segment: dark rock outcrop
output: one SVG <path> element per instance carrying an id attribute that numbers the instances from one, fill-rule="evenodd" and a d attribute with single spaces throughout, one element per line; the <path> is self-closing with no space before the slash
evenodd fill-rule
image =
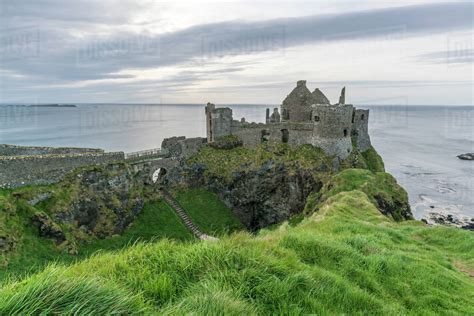
<path id="1" fill-rule="evenodd" d="M 421 220 L 428 225 L 441 225 L 457 227 L 462 229 L 474 231 L 474 218 L 462 217 L 454 216 L 456 215 L 440 212 L 431 212 Z"/>
<path id="2" fill-rule="evenodd" d="M 51 211 L 51 217 L 55 222 L 66 226 L 74 232 L 76 231 L 101 238 L 122 233 L 141 211 L 144 203 L 141 184 L 134 178 L 132 170 L 124 164 L 116 164 L 103 167 L 80 170 L 67 179 L 67 186 L 75 188 L 73 196 L 65 205 L 57 204 Z"/>
<path id="3" fill-rule="evenodd" d="M 58 245 L 66 240 L 66 236 L 60 226 L 53 221 L 46 213 L 38 212 L 33 216 L 32 221 L 34 226 L 38 228 L 38 232 L 41 237 L 50 238 L 54 240 Z"/>
<path id="4" fill-rule="evenodd" d="M 248 229 L 254 231 L 267 226 L 284 221 L 292 215 L 302 212 L 306 203 L 306 199 L 311 192 L 320 190 L 323 184 L 314 177 L 314 170 L 299 168 L 291 170 L 283 164 L 271 160 L 264 163 L 258 170 L 237 171 L 233 173 L 230 179 L 214 176 L 205 175 L 206 166 L 201 164 L 183 165 L 167 176 L 171 185 L 176 185 L 192 187 L 203 187 L 218 194 L 220 198 L 234 213 Z"/>
<path id="5" fill-rule="evenodd" d="M 13 249 L 15 245 L 15 240 L 9 236 L 0 236 L 0 253 L 3 252 L 7 252 Z"/>
<path id="6" fill-rule="evenodd" d="M 384 194 L 377 193 L 373 196 L 376 202 L 376 206 L 382 214 L 396 218 L 398 218 L 393 215 L 396 214 L 402 219 L 406 220 L 413 219 L 413 217 L 410 206 L 408 200 L 400 199 L 386 198 Z"/>

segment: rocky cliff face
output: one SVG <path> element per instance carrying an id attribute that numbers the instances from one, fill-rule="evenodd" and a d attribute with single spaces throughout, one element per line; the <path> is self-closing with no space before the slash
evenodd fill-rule
<path id="1" fill-rule="evenodd" d="M 32 223 L 38 230 L 40 236 L 53 239 L 58 245 L 64 243 L 73 244 L 77 240 L 86 240 L 91 237 L 103 238 L 116 234 L 122 233 L 141 211 L 144 203 L 142 185 L 136 180 L 132 171 L 127 165 L 120 163 L 106 166 L 80 169 L 70 174 L 57 185 L 50 188 L 41 188 L 39 192 L 27 190 L 19 191 L 16 195 L 18 200 L 26 200 L 32 213 Z"/>
<path id="2" fill-rule="evenodd" d="M 253 231 L 286 220 L 292 215 L 302 212 L 309 194 L 314 191 L 319 191 L 323 185 L 323 178 L 327 177 L 330 171 L 331 160 L 324 156 L 321 150 L 310 146 L 302 147 L 296 151 L 284 146 L 268 147 L 255 150 L 240 147 L 229 149 L 214 148 L 210 147 L 203 148 L 196 156 L 183 162 L 180 167 L 173 170 L 168 174 L 168 186 L 203 187 L 218 194 L 220 198 L 238 217 L 247 228 Z"/>
<path id="3" fill-rule="evenodd" d="M 101 168 L 97 168 L 77 173 L 73 180 L 73 185 L 78 189 L 66 208 L 56 208 L 52 210 L 53 217 L 58 223 L 72 225 L 89 234 L 93 234 L 100 238 L 115 234 L 120 234 L 129 225 L 142 209 L 144 202 L 140 191 L 141 189 L 135 180 L 131 171 L 125 164 L 116 164 Z"/>
<path id="4" fill-rule="evenodd" d="M 310 145 L 305 145 L 295 150 L 285 146 L 276 146 L 264 146 L 255 150 L 239 147 L 228 149 L 224 147 L 213 148 L 209 146 L 204 148 L 195 156 L 182 162 L 180 166 L 169 173 L 167 179 L 169 186 L 203 187 L 216 193 L 250 230 L 256 230 L 285 220 L 295 214 L 301 213 L 305 208 L 317 211 L 307 207 L 308 198 L 311 194 L 313 200 L 325 198 L 327 186 L 334 186 L 332 177 L 342 169 L 349 168 L 362 168 L 371 170 L 361 170 L 366 178 L 371 181 L 371 192 L 367 192 L 377 205 L 382 213 L 397 220 L 412 218 L 406 193 L 393 178 L 383 172 L 383 163 L 377 154 L 365 155 L 356 151 L 344 161 L 336 164 L 319 149 Z M 386 192 L 397 192 L 396 198 Z M 386 186 L 386 190 L 374 189 Z M 346 182 L 351 182 L 350 177 Z"/>
<path id="5" fill-rule="evenodd" d="M 217 175 L 206 175 L 207 166 L 200 164 L 186 164 L 169 177 L 171 184 L 180 186 L 197 187 L 203 187 L 218 194 L 221 200 L 230 208 L 247 228 L 253 231 L 286 220 L 292 215 L 299 213 L 303 210 L 308 196 L 311 192 L 320 190 L 324 182 L 314 176 L 314 170 L 304 169 L 303 168 L 294 170 L 283 163 L 269 160 L 257 169 L 234 171 L 229 178 L 224 178 Z"/>

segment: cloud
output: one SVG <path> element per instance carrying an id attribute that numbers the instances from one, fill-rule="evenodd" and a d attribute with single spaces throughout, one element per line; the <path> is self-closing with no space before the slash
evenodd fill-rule
<path id="1" fill-rule="evenodd" d="M 434 52 L 420 55 L 416 56 L 416 59 L 422 61 L 431 63 L 442 64 L 469 64 L 474 63 L 474 49 L 467 49 L 455 49 L 443 51 Z M 471 44 L 472 47 L 472 41 Z"/>
<path id="2" fill-rule="evenodd" d="M 279 51 L 302 45 L 331 43 L 337 41 L 359 41 L 375 39 L 401 39 L 408 37 L 447 32 L 472 28 L 474 4 L 468 2 L 431 4 L 361 11 L 336 14 L 274 19 L 262 21 L 231 21 L 198 25 L 170 33 L 156 34 L 140 32 L 122 25 L 134 25 L 129 13 L 142 7 L 128 1 L 121 5 L 117 2 L 75 1 L 67 5 L 50 0 L 20 2 L 2 1 L 2 26 L 0 30 L 0 70 L 4 70 L 4 82 L 16 77 L 14 84 L 20 86 L 22 81 L 27 85 L 44 84 L 58 85 L 84 81 L 134 79 L 130 74 L 116 74 L 128 69 L 155 69 L 187 63 L 203 67 L 226 56 L 247 56 L 269 51 Z M 203 73 L 179 74 L 173 78 L 177 84 L 181 80 L 195 80 L 213 73 Z M 243 71 L 242 67 L 224 67 L 220 70 L 213 70 L 215 74 Z M 432 61 L 441 60 L 440 52 L 421 57 Z M 472 53 L 461 62 L 472 62 Z M 9 84 L 4 84 L 2 89 L 8 89 Z M 18 79 L 23 76 L 29 79 Z"/>

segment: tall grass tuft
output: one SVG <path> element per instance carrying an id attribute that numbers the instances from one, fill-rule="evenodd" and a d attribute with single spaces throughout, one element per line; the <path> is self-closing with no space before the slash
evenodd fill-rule
<path id="1" fill-rule="evenodd" d="M 50 266 L 45 271 L 22 282 L 4 288 L 0 300 L 0 314 L 5 315 L 70 315 L 115 314 L 124 315 L 139 314 L 146 311 L 146 305 L 140 296 L 122 288 L 112 282 L 107 282 L 98 278 L 82 276 L 70 276 L 64 268 Z"/>

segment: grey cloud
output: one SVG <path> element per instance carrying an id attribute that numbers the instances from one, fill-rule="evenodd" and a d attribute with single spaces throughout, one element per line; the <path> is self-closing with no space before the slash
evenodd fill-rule
<path id="1" fill-rule="evenodd" d="M 33 26 L 24 30 L 15 31 L 12 35 L 5 26 L 9 22 L 2 22 L 2 35 L 8 42 L 7 50 L 0 50 L 0 68 L 36 78 L 41 84 L 46 76 L 53 82 L 72 82 L 80 80 L 122 78 L 114 73 L 124 69 L 140 69 L 153 68 L 184 63 L 192 63 L 203 66 L 221 57 L 231 55 L 247 55 L 265 51 L 278 50 L 303 44 L 378 38 L 396 38 L 459 30 L 472 28 L 474 4 L 468 2 L 424 5 L 355 12 L 335 15 L 313 16 L 279 19 L 256 22 L 233 21 L 194 26 L 180 31 L 154 36 L 147 34 L 120 33 L 107 36 L 88 36 L 82 40 L 78 40 L 70 26 L 64 29 L 60 26 L 81 23 L 84 28 L 90 23 L 109 23 L 113 26 L 128 20 L 120 8 L 113 8 L 112 13 L 120 11 L 115 18 L 113 14 L 103 15 L 100 5 L 93 1 L 67 3 L 67 5 L 58 4 L 51 0 L 37 2 L 25 2 L 13 7 L 9 1 L 2 2 L 6 13 L 1 20 L 21 19 L 22 15 L 30 17 L 29 22 Z"/>
<path id="2" fill-rule="evenodd" d="M 416 55 L 416 59 L 422 61 L 431 63 L 452 64 L 466 64 L 474 63 L 474 49 L 452 49 L 450 50 L 442 51 L 425 54 L 417 56 Z"/>

